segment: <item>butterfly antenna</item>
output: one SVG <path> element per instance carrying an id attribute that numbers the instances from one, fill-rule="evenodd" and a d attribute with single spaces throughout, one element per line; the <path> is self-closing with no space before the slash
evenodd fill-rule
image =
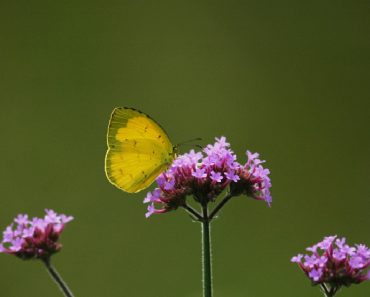
<path id="1" fill-rule="evenodd" d="M 191 143 L 197 141 L 201 141 L 202 139 L 203 138 L 198 138 L 200 137 L 188 140 L 182 142 L 177 144 L 177 147 L 182 146 L 182 145 Z"/>
<path id="2" fill-rule="evenodd" d="M 177 148 L 181 147 L 179 146 L 189 145 L 193 145 L 198 148 L 202 149 L 204 148 L 200 145 L 198 144 L 194 144 L 196 145 L 190 143 L 197 141 L 201 141 L 203 139 L 201 138 L 195 138 L 193 139 L 187 140 L 177 144 L 177 145 L 174 146 Z"/>

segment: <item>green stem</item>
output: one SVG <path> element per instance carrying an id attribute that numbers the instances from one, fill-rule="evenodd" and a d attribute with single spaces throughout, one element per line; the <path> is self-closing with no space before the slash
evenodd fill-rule
<path id="1" fill-rule="evenodd" d="M 186 204 L 182 205 L 182 206 L 188 213 L 192 218 L 195 221 L 202 221 L 203 219 L 203 218 L 195 209 L 190 206 Z"/>
<path id="2" fill-rule="evenodd" d="M 329 292 L 325 284 L 321 284 L 320 286 L 323 293 L 325 297 L 328 297 Z"/>
<path id="3" fill-rule="evenodd" d="M 211 256 L 211 250 L 210 227 L 210 221 L 208 217 L 208 210 L 207 205 L 203 205 L 202 208 L 203 213 L 202 228 L 202 259 L 203 281 L 203 297 L 212 297 L 212 277 Z"/>
<path id="4" fill-rule="evenodd" d="M 325 297 L 334 297 L 338 291 L 339 291 L 340 287 L 334 286 L 335 287 L 328 286 L 324 283 L 320 285 Z"/>
<path id="5" fill-rule="evenodd" d="M 223 199 L 213 210 L 209 216 L 209 220 L 211 221 L 217 214 L 226 203 L 233 197 L 231 193 L 227 193 Z"/>
<path id="6" fill-rule="evenodd" d="M 56 270 L 51 264 L 49 257 L 48 259 L 43 259 L 43 263 L 44 263 L 50 275 L 63 293 L 65 297 L 74 297 L 71 291 L 68 287 L 66 283 L 64 282 L 62 278 Z"/>

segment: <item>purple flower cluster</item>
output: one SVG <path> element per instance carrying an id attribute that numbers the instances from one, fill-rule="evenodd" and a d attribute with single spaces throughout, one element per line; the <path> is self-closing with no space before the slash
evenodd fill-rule
<path id="1" fill-rule="evenodd" d="M 9 225 L 3 233 L 3 239 L 0 245 L 0 252 L 2 253 L 13 254 L 23 259 L 29 259 L 33 258 L 46 259 L 52 254 L 58 252 L 62 246 L 58 241 L 59 238 L 65 226 L 65 224 L 73 220 L 73 217 L 62 214 L 59 215 L 52 210 L 46 209 L 44 218 L 33 217 L 30 221 L 27 214 L 20 214 L 15 218 L 13 223 Z"/>
<path id="2" fill-rule="evenodd" d="M 253 198 L 266 201 L 270 206 L 272 199 L 270 193 L 271 182 L 269 176 L 269 170 L 264 168 L 261 164 L 265 162 L 259 159 L 259 154 L 247 151 L 247 161 L 243 166 L 236 161 L 236 156 L 230 148 L 230 144 L 226 142 L 226 137 L 216 138 L 216 142 L 212 145 L 210 144 L 205 147 L 202 152 L 196 152 L 192 150 L 188 153 L 179 156 L 174 161 L 171 167 L 157 178 L 158 187 L 147 194 L 144 203 L 150 203 L 145 217 L 148 217 L 154 213 L 162 213 L 176 209 L 180 206 L 184 205 L 187 195 L 193 195 L 196 201 L 204 205 L 211 201 L 215 201 L 217 197 L 226 187 L 230 186 L 230 194 L 234 196 L 245 194 Z M 156 209 L 155 204 L 161 206 Z"/>
<path id="3" fill-rule="evenodd" d="M 370 279 L 370 271 L 365 272 L 370 265 L 370 249 L 363 244 L 356 244 L 354 248 L 346 244 L 346 238 L 337 238 L 337 236 L 327 236 L 320 242 L 306 249 L 308 251 L 312 253 L 308 255 L 299 254 L 291 259 L 292 262 L 297 263 L 314 284 L 328 284 L 332 287 L 348 286 L 354 283 L 359 283 Z"/>

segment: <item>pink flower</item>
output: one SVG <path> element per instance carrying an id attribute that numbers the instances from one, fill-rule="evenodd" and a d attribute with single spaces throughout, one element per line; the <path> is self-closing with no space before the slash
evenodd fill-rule
<path id="1" fill-rule="evenodd" d="M 46 209 L 44 218 L 33 218 L 32 220 L 28 220 L 28 216 L 20 214 L 15 218 L 13 223 L 7 227 L 3 234 L 3 239 L 0 244 L 0 253 L 12 254 L 20 258 L 25 259 L 37 258 L 40 259 L 48 259 L 53 254 L 57 252 L 61 249 L 62 245 L 58 242 L 60 235 L 64 230 L 65 224 L 73 220 L 73 217 L 64 215 L 64 214 L 59 215 L 52 210 Z"/>
<path id="2" fill-rule="evenodd" d="M 164 213 L 185 205 L 187 197 L 192 195 L 196 201 L 202 204 L 206 204 L 210 202 L 215 202 L 217 198 L 225 188 L 229 187 L 231 196 L 237 196 L 244 194 L 258 200 L 265 200 L 270 206 L 272 199 L 270 193 L 271 182 L 269 176 L 270 171 L 261 165 L 264 161 L 258 160 L 259 154 L 247 151 L 248 161 L 243 165 L 235 161 L 236 157 L 225 137 L 216 138 L 215 144 L 209 144 L 200 152 L 191 151 L 176 158 L 170 168 L 156 179 L 158 187 L 154 191 L 147 194 L 144 203 L 150 203 L 146 216 L 147 218 L 153 214 Z"/>
<path id="3" fill-rule="evenodd" d="M 352 247 L 345 243 L 345 238 L 337 239 L 336 236 L 331 236 L 323 238 L 323 240 L 312 247 L 305 249 L 313 253 L 309 255 L 305 255 L 299 254 L 291 259 L 291 262 L 297 263 L 314 284 L 318 284 L 323 286 L 324 290 L 330 289 L 330 292 L 336 292 L 343 286 L 347 286 L 360 283 L 369 279 L 370 255 L 369 249 L 363 244 Z M 302 262 L 302 257 L 305 260 Z"/>

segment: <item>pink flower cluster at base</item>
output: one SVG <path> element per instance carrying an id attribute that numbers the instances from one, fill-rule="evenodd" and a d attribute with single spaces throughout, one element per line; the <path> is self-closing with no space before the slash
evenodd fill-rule
<path id="1" fill-rule="evenodd" d="M 265 162 L 259 159 L 259 153 L 246 152 L 248 159 L 246 163 L 242 165 L 236 161 L 236 157 L 225 137 L 219 137 L 213 145 L 209 144 L 200 152 L 191 151 L 176 158 L 170 168 L 156 179 L 158 186 L 154 191 L 148 193 L 143 203 L 150 203 L 148 207 L 147 217 L 155 213 L 162 213 L 174 210 L 185 204 L 186 197 L 190 195 L 201 204 L 206 204 L 209 202 L 214 202 L 218 196 L 225 188 L 229 186 L 231 196 L 237 196 L 243 194 L 256 199 L 266 201 L 270 207 L 272 199 L 270 193 L 271 182 L 269 176 L 269 170 L 264 168 L 261 164 Z"/>
<path id="2" fill-rule="evenodd" d="M 370 271 L 367 271 L 370 265 L 370 249 L 363 244 L 356 244 L 354 248 L 346 244 L 346 238 L 337 238 L 337 236 L 327 236 L 320 242 L 306 249 L 308 251 L 312 254 L 299 254 L 291 259 L 291 262 L 297 263 L 314 284 L 328 284 L 332 287 L 348 286 L 352 284 L 357 284 L 370 279 Z"/>
<path id="3" fill-rule="evenodd" d="M 0 253 L 12 254 L 23 259 L 30 259 L 34 258 L 39 259 L 48 259 L 53 254 L 59 251 L 63 246 L 58 242 L 60 235 L 64 230 L 65 224 L 73 220 L 73 217 L 62 214 L 59 215 L 52 210 L 46 209 L 44 218 L 33 217 L 30 221 L 27 214 L 20 214 L 15 218 L 13 223 L 7 227 L 3 234 L 3 239 L 0 244 Z"/>

